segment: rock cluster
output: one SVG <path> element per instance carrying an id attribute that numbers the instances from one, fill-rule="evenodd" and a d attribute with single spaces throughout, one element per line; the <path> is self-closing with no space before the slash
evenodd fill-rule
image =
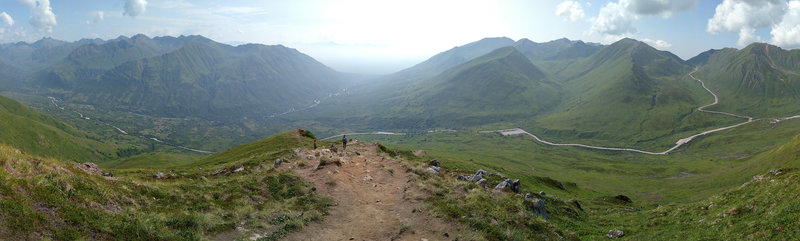
<path id="1" fill-rule="evenodd" d="M 507 188 L 516 193 L 520 192 L 520 179 L 510 179 L 506 177 L 500 173 L 491 173 L 486 171 L 482 169 L 478 169 L 475 174 L 465 175 L 460 174 L 457 178 L 458 180 L 467 181 L 475 181 L 479 185 L 485 187 L 487 181 L 485 177 L 494 176 L 498 176 L 504 180 L 495 186 L 495 189 L 505 189 Z"/>

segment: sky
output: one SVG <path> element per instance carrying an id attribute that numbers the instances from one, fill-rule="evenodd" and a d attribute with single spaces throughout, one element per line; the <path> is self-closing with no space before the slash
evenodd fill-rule
<path id="1" fill-rule="evenodd" d="M 141 33 L 151 37 L 161 36 L 202 35 L 222 43 L 237 44 L 246 43 L 279 44 L 296 49 L 339 71 L 372 74 L 387 74 L 409 67 L 443 51 L 487 37 L 508 37 L 515 40 L 526 38 L 536 42 L 543 42 L 563 38 L 608 44 L 626 37 L 634 38 L 687 59 L 707 50 L 729 47 L 741 48 L 752 42 L 767 42 L 787 49 L 800 47 L 800 0 L 589 0 L 575 1 L 553 0 L 412 0 L 393 1 L 373 0 L 260 0 L 256 1 L 226 0 L 0 0 L 0 43 L 24 41 L 32 42 L 45 37 L 71 41 L 87 38 L 112 39 L 122 35 L 129 36 Z"/>

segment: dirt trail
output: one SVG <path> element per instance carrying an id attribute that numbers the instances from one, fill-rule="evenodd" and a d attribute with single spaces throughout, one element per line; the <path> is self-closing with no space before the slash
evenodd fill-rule
<path id="1" fill-rule="evenodd" d="M 301 150 L 297 161 L 285 164 L 281 168 L 293 168 L 297 174 L 313 184 L 319 194 L 333 198 L 336 203 L 322 222 L 313 223 L 299 231 L 288 235 L 285 240 L 460 240 L 466 240 L 463 235 L 470 231 L 463 225 L 447 221 L 434 217 L 422 210 L 424 194 L 417 189 L 409 179 L 409 174 L 396 160 L 376 155 L 376 144 L 356 143 L 349 144 L 347 152 L 332 153 L 326 149 L 312 150 Z M 328 164 L 320 169 L 317 168 L 321 159 L 325 159 Z M 341 162 L 341 166 L 334 164 L 337 160 Z"/>

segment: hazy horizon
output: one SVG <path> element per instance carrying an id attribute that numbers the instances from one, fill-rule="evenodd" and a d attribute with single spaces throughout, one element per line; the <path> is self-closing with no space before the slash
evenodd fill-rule
<path id="1" fill-rule="evenodd" d="M 768 0 L 754 1 L 734 0 L 700 1 L 696 0 L 664 1 L 641 0 L 589 1 L 438 1 L 434 2 L 420 1 L 267 1 L 255 3 L 241 0 L 224 1 L 138 0 L 60 2 L 45 0 L 16 0 L 0 6 L 0 43 L 24 41 L 31 42 L 47 37 L 68 41 L 90 38 L 113 39 L 120 35 L 129 36 L 141 33 L 150 36 L 202 35 L 223 43 L 258 43 L 270 45 L 279 44 L 296 49 L 341 72 L 376 74 L 388 74 L 413 65 L 445 50 L 484 38 L 505 36 L 515 40 L 526 38 L 536 42 L 545 42 L 561 38 L 608 44 L 625 37 L 641 40 L 661 50 L 669 51 L 686 60 L 706 50 L 730 47 L 740 48 L 752 42 L 766 42 L 785 48 L 800 47 L 800 0 Z"/>

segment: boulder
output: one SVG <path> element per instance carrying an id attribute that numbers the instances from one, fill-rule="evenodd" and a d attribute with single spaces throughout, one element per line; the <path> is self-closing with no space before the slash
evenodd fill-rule
<path id="1" fill-rule="evenodd" d="M 306 155 L 306 159 L 309 160 L 313 160 L 314 158 L 314 156 L 312 155 Z"/>
<path id="2" fill-rule="evenodd" d="M 609 230 L 609 231 L 606 235 L 606 237 L 613 239 L 618 238 L 624 236 L 624 232 L 621 230 L 614 228 L 616 229 Z"/>
<path id="3" fill-rule="evenodd" d="M 483 188 L 486 188 L 486 185 L 488 180 L 486 179 L 480 179 L 480 180 L 475 183 L 479 185 Z"/>
<path id="4" fill-rule="evenodd" d="M 99 166 L 91 162 L 86 162 L 82 164 L 87 168 L 92 169 L 99 169 Z"/>
<path id="5" fill-rule="evenodd" d="M 533 201 L 533 195 L 529 194 L 531 193 L 526 193 L 525 196 L 525 200 L 529 201 Z"/>
<path id="6" fill-rule="evenodd" d="M 482 169 L 480 169 L 476 171 L 475 175 L 489 175 L 492 174 Z"/>
<path id="7" fill-rule="evenodd" d="M 244 166 L 237 166 L 239 167 L 235 167 L 232 171 L 234 173 L 240 172 L 245 170 Z"/>
<path id="8" fill-rule="evenodd" d="M 437 159 L 430 159 L 430 161 L 429 161 L 431 166 L 435 166 L 438 167 L 439 165 L 439 163 Z"/>
<path id="9" fill-rule="evenodd" d="M 275 165 L 276 166 L 278 166 L 282 164 L 283 160 L 279 158 L 277 160 L 276 158 Z"/>
<path id="10" fill-rule="evenodd" d="M 543 200 L 536 198 L 532 198 L 529 202 L 530 207 L 534 213 L 540 216 L 545 220 L 547 220 L 547 215 L 546 206 Z"/>
<path id="11" fill-rule="evenodd" d="M 157 172 L 154 176 L 154 178 L 159 179 L 164 178 L 164 176 L 165 176 L 163 172 Z"/>
<path id="12" fill-rule="evenodd" d="M 114 175 L 113 173 L 109 172 L 103 172 L 102 171 L 101 176 L 109 177 L 113 177 Z"/>
<path id="13" fill-rule="evenodd" d="M 484 178 L 482 176 L 481 174 L 473 174 L 475 175 L 471 175 L 469 181 L 477 181 Z"/>
<path id="14" fill-rule="evenodd" d="M 436 175 L 440 174 L 440 170 L 441 171 L 439 167 L 435 166 L 432 166 L 428 168 L 427 171 L 433 174 L 437 174 Z"/>
<path id="15" fill-rule="evenodd" d="M 520 181 L 519 179 L 515 179 L 513 180 L 506 180 L 511 191 L 516 192 L 514 193 L 519 193 L 520 191 Z"/>
<path id="16" fill-rule="evenodd" d="M 505 189 L 507 188 L 509 184 L 505 181 L 501 182 L 495 186 L 495 189 Z"/>
<path id="17" fill-rule="evenodd" d="M 457 176 L 457 180 L 464 181 L 468 181 L 467 176 L 462 175 L 464 174 L 460 174 Z"/>
<path id="18" fill-rule="evenodd" d="M 615 196 L 615 198 L 626 203 L 632 203 L 633 201 L 628 197 L 624 195 L 619 195 Z"/>

